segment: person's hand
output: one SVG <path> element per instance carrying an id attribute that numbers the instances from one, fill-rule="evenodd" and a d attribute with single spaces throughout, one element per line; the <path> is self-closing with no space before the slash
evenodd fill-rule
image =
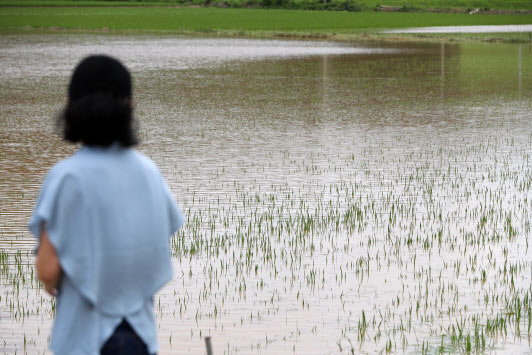
<path id="1" fill-rule="evenodd" d="M 50 296 L 55 297 L 57 296 L 57 289 L 55 288 L 50 287 L 46 285 L 44 285 L 44 288 L 45 290 Z"/>
<path id="2" fill-rule="evenodd" d="M 57 296 L 57 290 L 60 284 L 62 275 L 62 271 L 56 251 L 49 239 L 44 223 L 41 228 L 40 245 L 37 252 L 36 265 L 37 277 L 43 284 L 45 291 L 53 297 Z"/>

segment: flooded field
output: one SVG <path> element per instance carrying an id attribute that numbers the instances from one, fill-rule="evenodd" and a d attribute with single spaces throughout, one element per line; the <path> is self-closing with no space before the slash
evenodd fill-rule
<path id="1" fill-rule="evenodd" d="M 215 353 L 374 353 L 497 352 L 530 353 L 532 313 L 532 251 L 530 246 L 532 211 L 532 47 L 528 45 L 399 43 L 393 44 L 175 38 L 165 36 L 59 35 L 0 36 L 0 353 L 45 354 L 55 305 L 38 285 L 33 269 L 35 240 L 25 227 L 47 169 L 77 148 L 63 144 L 55 133 L 54 118 L 65 100 L 68 77 L 74 65 L 88 53 L 108 53 L 121 59 L 133 71 L 136 111 L 142 142 L 138 149 L 153 159 L 160 167 L 187 218 L 186 225 L 172 240 L 175 277 L 155 298 L 161 354 L 204 353 L 204 336 L 211 336 Z"/>

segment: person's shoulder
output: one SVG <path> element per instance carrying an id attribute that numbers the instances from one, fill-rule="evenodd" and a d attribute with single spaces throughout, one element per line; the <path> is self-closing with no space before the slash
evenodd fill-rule
<path id="1" fill-rule="evenodd" d="M 160 174 L 159 168 L 158 167 L 149 157 L 138 151 L 130 148 L 129 153 L 137 162 L 143 168 L 154 173 Z"/>
<path id="2" fill-rule="evenodd" d="M 68 176 L 77 176 L 77 170 L 80 165 L 80 161 L 78 156 L 75 152 L 72 156 L 65 158 L 58 162 L 49 170 L 48 175 L 49 178 L 56 178 Z"/>
<path id="3" fill-rule="evenodd" d="M 48 172 L 44 181 L 42 189 L 47 191 L 56 193 L 63 186 L 64 188 L 80 190 L 79 189 L 82 183 L 81 175 L 82 175 L 77 167 L 78 163 L 75 155 L 64 159 L 55 164 Z"/>

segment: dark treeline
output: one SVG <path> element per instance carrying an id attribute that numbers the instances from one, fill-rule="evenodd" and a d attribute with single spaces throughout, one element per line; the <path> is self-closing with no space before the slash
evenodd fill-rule
<path id="1" fill-rule="evenodd" d="M 512 13 L 531 13 L 530 0 L 381 0 L 344 0 L 98 0 L 87 2 L 96 3 L 106 2 L 108 6 L 114 3 L 124 4 L 126 2 L 134 6 L 138 5 L 145 6 L 165 4 L 177 6 L 190 6 L 236 8 L 292 9 L 309 10 L 348 11 L 354 12 L 361 11 L 406 12 L 436 12 L 469 13 L 473 11 L 477 13 L 495 14 Z M 73 2 L 88 3 L 83 0 L 73 0 Z M 47 1 L 48 5 L 55 1 Z M 56 1 L 60 3 L 65 1 Z"/>
<path id="2" fill-rule="evenodd" d="M 380 6 L 371 7 L 356 0 L 169 0 L 134 0 L 131 2 L 164 2 L 175 5 L 224 7 L 233 8 L 261 8 L 284 9 L 319 10 L 342 11 L 357 11 L 380 10 Z M 105 0 L 109 2 L 114 0 Z M 406 6 L 404 8 L 408 10 Z"/>
<path id="3" fill-rule="evenodd" d="M 291 9 L 316 10 L 347 11 L 356 11 L 371 10 L 356 0 L 225 0 L 221 1 L 213 0 L 198 0 L 206 5 L 215 6 L 240 7 L 276 8 Z"/>
<path id="4" fill-rule="evenodd" d="M 135 4 L 145 6 L 165 4 L 177 6 L 191 6 L 237 8 L 293 9 L 310 10 L 349 11 L 353 12 L 362 11 L 405 12 L 439 12 L 468 13 L 473 10 L 477 13 L 530 13 L 530 0 L 381 0 L 336 0 L 101 0 L 94 3 L 103 2 L 111 3 L 115 2 Z M 88 2 L 83 0 L 73 0 L 83 2 Z M 501 11 L 495 9 L 507 9 Z"/>

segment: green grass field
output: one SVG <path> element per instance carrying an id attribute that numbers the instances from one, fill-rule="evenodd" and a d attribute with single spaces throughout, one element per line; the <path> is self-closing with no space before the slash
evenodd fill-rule
<path id="1" fill-rule="evenodd" d="M 58 27 L 66 29 L 83 29 L 94 30 L 99 29 L 156 31 L 203 32 L 280 32 L 338 34 L 354 33 L 376 29 L 424 26 L 526 24 L 532 23 L 532 15 L 491 15 L 473 16 L 461 14 L 411 13 L 336 12 L 327 12 L 292 10 L 195 8 L 70 8 L 0 8 L 0 28 L 6 29 L 52 27 Z"/>
<path id="2" fill-rule="evenodd" d="M 449 41 L 469 40 L 494 42 L 530 42 L 530 33 L 503 34 L 476 34 L 386 35 L 377 33 L 380 29 L 430 26 L 532 24 L 532 15 L 470 15 L 462 13 L 386 12 L 310 11 L 306 10 L 266 9 L 240 9 L 209 7 L 205 8 L 189 7 L 71 7 L 0 7 L 0 33 L 28 33 L 38 31 L 91 31 L 172 33 L 187 34 L 204 34 L 222 36 L 288 37 L 326 38 L 340 40 L 395 40 L 416 38 L 426 40 L 442 39 Z M 116 6 L 121 2 L 113 2 Z M 79 5 L 86 1 L 79 1 Z"/>
<path id="3" fill-rule="evenodd" d="M 129 0 L 110 1 L 100 0 L 0 0 L 0 7 L 5 6 L 90 6 L 101 7 L 134 6 L 157 6 L 203 4 L 208 4 L 213 5 L 222 4 L 232 7 L 262 7 L 285 8 L 300 8 L 312 0 Z M 414 11 L 432 9 L 462 9 L 466 10 L 478 8 L 483 10 L 494 9 L 523 10 L 532 10 L 532 2 L 529 0 L 384 0 L 349 0 L 358 5 L 358 10 L 372 10 L 376 9 L 381 5 L 404 8 L 407 11 Z M 319 0 L 318 3 L 330 3 L 336 0 Z"/>

